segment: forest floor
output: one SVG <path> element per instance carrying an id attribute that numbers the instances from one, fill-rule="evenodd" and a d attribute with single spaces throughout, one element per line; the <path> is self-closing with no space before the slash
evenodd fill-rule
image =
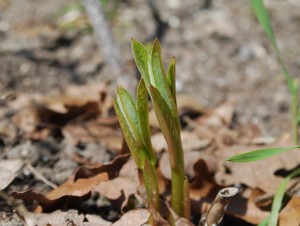
<path id="1" fill-rule="evenodd" d="M 35 1 L 29 0 L 17 1 L 0 0 L 0 123 L 0 171 L 4 171 L 0 185 L 0 225 L 22 225 L 23 220 L 12 209 L 24 204 L 16 204 L 17 197 L 25 201 L 27 221 L 49 223 L 53 217 L 49 212 L 62 210 L 66 212 L 55 212 L 62 220 L 50 225 L 64 225 L 67 218 L 76 225 L 108 225 L 120 219 L 133 195 L 137 200 L 138 175 L 127 155 L 120 155 L 122 136 L 112 106 L 115 85 L 112 78 L 113 71 L 108 65 L 96 43 L 81 7 L 76 1 L 56 0 Z M 183 130 L 182 135 L 186 158 L 186 172 L 191 180 L 205 180 L 208 189 L 191 184 L 192 220 L 196 225 L 204 208 L 201 200 L 212 201 L 217 190 L 225 186 L 234 185 L 241 189 L 240 196 L 233 201 L 224 220 L 224 225 L 256 225 L 269 214 L 270 200 L 258 203 L 257 199 L 263 196 L 273 195 L 282 177 L 299 165 L 297 152 L 292 151 L 289 156 L 280 156 L 268 161 L 242 165 L 225 162 L 226 158 L 234 154 L 260 147 L 290 145 L 290 96 L 279 64 L 267 38 L 251 10 L 248 1 L 235 2 L 227 0 L 215 1 L 209 9 L 203 9 L 200 1 L 157 1 L 157 8 L 165 27 L 161 33 L 155 33 L 157 24 L 146 1 L 132 0 L 108 5 L 105 9 L 124 63 L 124 73 L 131 74 L 134 81 L 137 73 L 131 51 L 131 36 L 143 43 L 150 42 L 158 35 L 162 46 L 162 54 L 167 64 L 172 56 L 176 57 L 178 104 Z M 300 21 L 299 8 L 300 4 L 297 0 L 275 1 L 266 1 L 281 52 L 292 75 L 296 75 L 300 68 L 299 30 Z M 161 172 L 161 191 L 169 191 L 169 172 L 164 167 L 167 160 L 166 145 L 152 116 L 151 121 L 154 147 L 160 157 L 158 167 Z M 286 205 L 289 209 L 280 215 L 281 225 L 287 225 L 287 213 L 300 199 L 294 195 Z M 145 222 L 145 213 L 139 213 L 140 222 Z M 299 221 L 299 209 L 292 224 Z M 83 185 L 74 184 L 81 180 L 86 180 Z M 202 170 L 202 176 L 197 174 L 197 168 Z M 104 219 L 101 224 L 99 216 Z"/>

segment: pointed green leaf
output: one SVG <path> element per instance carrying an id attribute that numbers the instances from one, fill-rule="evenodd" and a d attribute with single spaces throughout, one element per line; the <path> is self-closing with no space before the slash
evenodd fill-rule
<path id="1" fill-rule="evenodd" d="M 179 124 L 172 114 L 170 109 L 158 90 L 154 87 L 150 85 L 150 90 L 153 100 L 154 109 L 163 134 L 165 138 L 168 145 L 170 158 L 170 163 L 172 168 L 176 168 L 176 162 L 183 160 L 183 157 L 179 151 L 176 153 L 174 153 L 182 147 L 181 142 Z"/>
<path id="2" fill-rule="evenodd" d="M 119 108 L 127 122 L 129 126 L 129 128 L 135 140 L 139 145 L 140 146 L 142 146 L 142 141 L 139 130 L 139 125 L 137 112 L 134 100 L 133 98 L 128 91 L 121 87 L 119 87 L 117 91 L 117 95 L 116 100 L 118 104 Z"/>
<path id="3" fill-rule="evenodd" d="M 293 146 L 295 147 L 277 148 L 269 148 L 256 150 L 248 152 L 233 156 L 227 159 L 228 161 L 237 162 L 250 162 L 260 160 L 271 157 L 275 155 L 277 155 L 281 153 L 295 149 L 300 148 L 300 146 Z"/>
<path id="4" fill-rule="evenodd" d="M 147 89 L 150 87 L 150 77 L 148 65 L 149 59 L 149 54 L 145 46 L 136 40 L 132 38 L 132 49 L 135 61 L 138 69 L 144 79 Z"/>
<path id="5" fill-rule="evenodd" d="M 168 105 L 171 110 L 171 114 L 175 116 L 176 108 L 175 102 L 171 93 L 171 91 L 168 84 L 166 71 L 165 70 L 164 65 L 162 60 L 160 43 L 159 43 L 158 39 L 155 39 L 153 46 L 152 52 L 151 53 L 151 57 L 149 61 L 150 74 L 150 78 L 151 84 L 154 87 L 158 90 L 160 94 Z"/>
<path id="6" fill-rule="evenodd" d="M 274 49 L 277 51 L 277 45 L 276 41 L 272 28 L 269 17 L 268 13 L 263 2 L 263 0 L 252 0 L 251 2 L 251 6 L 255 14 L 261 25 L 262 25 L 270 40 Z"/>
<path id="7" fill-rule="evenodd" d="M 150 127 L 149 120 L 148 99 L 148 93 L 143 79 L 141 79 L 138 86 L 137 99 L 138 120 L 139 120 L 140 131 L 143 142 L 148 154 L 149 160 L 154 166 L 156 163 L 156 156 L 154 151 L 152 147 L 151 138 Z"/>
<path id="8" fill-rule="evenodd" d="M 264 5 L 263 0 L 251 0 L 251 6 L 258 20 L 267 34 L 268 37 L 271 43 L 280 62 L 282 69 L 283 72 L 290 92 L 293 93 L 294 88 L 293 85 L 293 80 L 282 58 L 276 42 L 276 39 L 272 28 L 267 10 Z"/>
<path id="9" fill-rule="evenodd" d="M 135 139 L 134 137 L 135 137 L 132 133 L 132 128 L 131 130 L 130 125 L 126 119 L 120 108 L 118 101 L 115 98 L 114 103 L 114 105 L 115 111 L 118 117 L 121 129 L 122 129 L 123 135 L 130 150 L 132 156 L 137 166 L 137 167 L 141 169 L 142 167 L 141 159 L 139 153 L 139 147 L 138 143 Z"/>
<path id="10" fill-rule="evenodd" d="M 173 57 L 169 66 L 168 71 L 168 76 L 167 78 L 171 93 L 176 103 L 176 62 L 174 57 Z"/>

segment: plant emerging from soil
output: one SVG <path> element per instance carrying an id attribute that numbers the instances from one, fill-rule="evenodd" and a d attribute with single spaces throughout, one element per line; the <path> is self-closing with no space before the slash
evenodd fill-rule
<path id="1" fill-rule="evenodd" d="M 172 209 L 181 217 L 189 218 L 189 205 L 188 182 L 184 174 L 184 165 L 183 150 L 180 135 L 180 125 L 177 108 L 176 101 L 175 72 L 175 59 L 173 58 L 167 71 L 165 70 L 161 55 L 161 48 L 158 39 L 155 40 L 150 52 L 144 45 L 132 38 L 132 48 L 136 64 L 142 76 L 137 89 L 137 100 L 135 101 L 128 91 L 121 87 L 118 88 L 116 97 L 114 101 L 114 105 L 124 137 L 136 164 L 142 173 L 146 190 L 149 205 L 153 207 L 158 213 L 160 210 L 158 184 L 156 172 L 156 157 L 151 142 L 148 107 L 148 93 L 151 99 L 152 104 L 162 132 L 168 145 L 169 159 L 170 161 L 172 190 L 171 203 Z"/>

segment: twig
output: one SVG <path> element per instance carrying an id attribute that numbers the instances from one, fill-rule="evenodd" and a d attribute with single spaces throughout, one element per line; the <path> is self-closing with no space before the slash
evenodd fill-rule
<path id="1" fill-rule="evenodd" d="M 49 186 L 54 189 L 57 188 L 57 185 L 56 185 L 50 181 L 46 178 L 40 173 L 28 162 L 26 162 L 26 167 L 32 172 L 34 176 Z"/>
<path id="2" fill-rule="evenodd" d="M 238 188 L 234 187 L 227 187 L 229 188 L 224 188 L 219 191 L 214 201 L 211 206 L 208 210 L 206 214 L 201 218 L 200 222 L 200 226 L 216 226 L 220 224 L 223 218 L 223 215 L 228 204 L 232 197 L 236 195 L 238 192 Z"/>
<path id="3" fill-rule="evenodd" d="M 122 70 L 124 65 L 117 43 L 116 43 L 113 35 L 107 22 L 99 0 L 83 0 L 88 17 L 95 34 L 97 43 L 98 46 L 105 59 L 112 70 L 114 74 L 111 78 L 112 83 L 120 84 L 127 89 L 131 94 L 135 93 L 136 83 L 135 81 L 132 81 L 132 77 L 126 73 L 122 74 Z"/>

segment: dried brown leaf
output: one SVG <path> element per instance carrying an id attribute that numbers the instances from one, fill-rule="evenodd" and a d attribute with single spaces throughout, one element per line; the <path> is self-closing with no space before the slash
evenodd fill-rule
<path id="1" fill-rule="evenodd" d="M 130 211 L 123 215 L 118 221 L 111 225 L 114 226 L 140 226 L 146 224 L 150 216 L 150 212 L 146 209 L 136 209 L 131 211 Z"/>
<path id="2" fill-rule="evenodd" d="M 2 190 L 6 188 L 15 178 L 17 175 L 17 171 L 18 171 L 23 167 L 24 163 L 24 161 L 20 159 L 12 159 L 8 160 L 4 160 L 0 161 L 0 190 Z"/>
<path id="3" fill-rule="evenodd" d="M 123 138 L 121 133 L 118 129 L 118 122 L 116 117 L 112 117 L 110 118 L 99 118 L 95 120 L 91 120 L 83 122 L 70 124 L 64 127 L 62 131 L 64 136 L 68 139 L 68 141 L 75 144 L 79 142 L 87 143 L 94 142 L 100 142 L 110 150 L 120 150 L 122 146 L 122 140 Z"/>
<path id="4" fill-rule="evenodd" d="M 293 196 L 286 206 L 283 209 L 280 213 L 279 218 L 279 226 L 295 225 L 300 225 L 300 197 L 298 196 Z"/>
<path id="5" fill-rule="evenodd" d="M 278 170 L 282 169 L 287 170 L 291 170 L 299 164 L 300 154 L 299 150 L 295 150 L 288 153 L 279 155 L 260 161 L 253 162 L 247 163 L 236 163 L 225 161 L 221 161 L 220 164 L 219 170 L 216 174 L 216 180 L 218 183 L 228 185 L 236 183 L 243 183 L 253 188 L 259 188 L 269 193 L 274 193 L 276 190 L 278 185 L 282 179 L 282 177 L 276 176 L 275 173 Z M 261 146 L 244 146 L 235 146 L 222 151 L 218 151 L 217 155 L 219 156 L 221 160 L 227 158 L 231 156 L 252 150 L 261 149 Z M 284 143 L 280 142 L 276 144 L 272 145 L 274 147 L 282 147 L 291 146 L 291 144 L 285 141 Z M 265 146 L 263 148 L 272 147 L 270 146 Z M 229 169 L 230 173 L 227 173 Z"/>
<path id="6" fill-rule="evenodd" d="M 14 197 L 22 199 L 26 201 L 31 201 L 36 200 L 39 204 L 41 208 L 36 209 L 37 212 L 44 211 L 50 211 L 58 209 L 64 207 L 68 206 L 74 208 L 76 208 L 81 202 L 89 197 L 91 191 L 95 190 L 100 184 L 110 179 L 114 178 L 118 176 L 120 170 L 127 161 L 128 159 L 128 155 L 123 155 L 115 158 L 112 162 L 98 166 L 90 167 L 81 167 L 63 184 L 57 188 L 51 191 L 45 195 L 32 190 L 27 191 L 22 193 L 16 192 L 12 193 Z"/>
<path id="7" fill-rule="evenodd" d="M 102 195 L 108 198 L 108 199 L 115 200 L 119 199 L 122 196 L 124 196 L 120 203 L 121 209 L 127 204 L 128 199 L 130 195 L 137 195 L 138 187 L 139 189 L 140 183 L 138 174 L 138 170 L 135 163 L 134 163 L 133 159 L 131 159 L 126 163 L 125 163 L 120 171 L 118 176 L 97 186 L 94 190 L 98 192 Z"/>

